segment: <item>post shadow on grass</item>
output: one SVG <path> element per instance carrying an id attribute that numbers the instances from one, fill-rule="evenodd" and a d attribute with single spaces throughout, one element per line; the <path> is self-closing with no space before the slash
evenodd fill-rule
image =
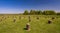
<path id="1" fill-rule="evenodd" d="M 29 30 L 31 28 L 24 27 L 26 28 L 22 28 L 25 30 Z"/>
<path id="2" fill-rule="evenodd" d="M 22 28 L 25 30 L 27 30 L 27 28 Z"/>

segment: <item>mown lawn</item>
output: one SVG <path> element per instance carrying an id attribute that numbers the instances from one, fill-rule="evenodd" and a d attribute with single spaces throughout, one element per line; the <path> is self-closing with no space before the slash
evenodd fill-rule
<path id="1" fill-rule="evenodd" d="M 31 15 L 30 14 L 31 20 L 31 21 L 30 23 L 28 17 L 30 15 L 15 15 L 11 16 L 13 15 L 4 15 L 5 18 L 6 16 L 6 19 L 2 18 L 2 16 L 0 16 L 0 19 L 2 19 L 2 21 L 0 21 L 0 33 L 60 33 L 60 16 L 51 15 L 47 16 L 45 15 L 41 15 L 39 16 L 40 15 Z M 28 31 L 27 31 L 24 29 L 26 25 L 26 23 L 28 23 L 29 21 L 30 25 L 30 29 L 32 30 Z M 50 24 L 48 24 L 48 20 L 51 20 L 52 17 L 55 17 L 55 19 L 51 21 L 53 22 Z M 13 22 L 13 16 L 14 16 L 15 16 L 16 20 L 16 22 Z M 37 16 L 39 17 L 39 19 L 35 19 L 37 18 Z M 19 20 L 19 16 L 22 18 L 20 19 Z M 9 16 L 9 18 L 7 17 Z"/>

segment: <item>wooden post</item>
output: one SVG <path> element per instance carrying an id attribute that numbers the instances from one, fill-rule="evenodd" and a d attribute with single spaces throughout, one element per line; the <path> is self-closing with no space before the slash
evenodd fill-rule
<path id="1" fill-rule="evenodd" d="M 52 20 L 56 18 L 54 17 L 52 17 Z"/>
<path id="2" fill-rule="evenodd" d="M 48 24 L 50 24 L 52 21 L 53 20 L 48 20 Z"/>
<path id="3" fill-rule="evenodd" d="M 36 18 L 39 19 L 39 17 Z"/>
<path id="4" fill-rule="evenodd" d="M 31 22 L 30 15 L 29 17 L 29 22 Z"/>
<path id="5" fill-rule="evenodd" d="M 28 22 L 26 25 L 26 28 L 29 32 L 30 28 L 30 24 Z"/>
<path id="6" fill-rule="evenodd" d="M 2 19 L 0 19 L 0 21 L 1 23 Z"/>
<path id="7" fill-rule="evenodd" d="M 19 19 L 21 19 L 21 16 L 19 16 Z"/>
<path id="8" fill-rule="evenodd" d="M 16 18 L 14 18 L 13 22 L 16 22 Z"/>

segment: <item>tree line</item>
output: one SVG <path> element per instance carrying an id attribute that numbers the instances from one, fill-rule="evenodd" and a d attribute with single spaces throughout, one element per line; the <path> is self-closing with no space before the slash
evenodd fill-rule
<path id="1" fill-rule="evenodd" d="M 43 10 L 45 11 L 39 10 L 29 10 L 31 11 L 25 10 L 23 14 L 24 15 L 60 15 L 60 12 L 56 12 L 53 10 Z"/>

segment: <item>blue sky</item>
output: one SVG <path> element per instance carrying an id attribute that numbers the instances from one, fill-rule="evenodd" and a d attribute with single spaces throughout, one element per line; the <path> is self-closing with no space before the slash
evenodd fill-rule
<path id="1" fill-rule="evenodd" d="M 60 12 L 60 0 L 0 0 L 0 13 L 21 13 L 25 11 L 23 10 L 32 10 L 30 9 L 37 10 L 55 10 L 56 12 Z"/>

